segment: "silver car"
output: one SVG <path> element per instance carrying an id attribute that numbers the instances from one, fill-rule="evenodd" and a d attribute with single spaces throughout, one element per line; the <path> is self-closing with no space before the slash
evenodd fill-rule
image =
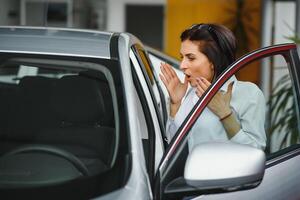
<path id="1" fill-rule="evenodd" d="M 0 27 L 0 108 L 1 112 L 0 129 L 0 199 L 120 199 L 231 199 L 299 199 L 300 174 L 298 168 L 300 162 L 298 141 L 279 148 L 271 147 L 264 151 L 238 143 L 212 141 L 197 146 L 189 153 L 187 149 L 187 142 L 190 131 L 210 100 L 223 84 L 227 80 L 239 70 L 246 67 L 248 63 L 272 56 L 283 56 L 291 75 L 292 95 L 296 100 L 297 118 L 299 113 L 299 59 L 295 44 L 284 44 L 260 49 L 245 56 L 230 66 L 211 86 L 199 100 L 172 140 L 167 140 L 165 134 L 165 125 L 168 118 L 168 94 L 158 77 L 159 67 L 155 59 L 168 63 L 168 57 L 159 56 L 150 49 L 146 50 L 141 42 L 131 34 L 54 28 L 20 27 Z"/>

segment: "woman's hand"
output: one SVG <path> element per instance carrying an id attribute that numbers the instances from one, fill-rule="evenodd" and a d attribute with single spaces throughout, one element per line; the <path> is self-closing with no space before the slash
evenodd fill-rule
<path id="1" fill-rule="evenodd" d="M 186 92 L 188 86 L 188 82 L 186 76 L 183 84 L 181 82 L 173 68 L 168 64 L 166 63 L 161 63 L 161 70 L 162 74 L 158 75 L 160 76 L 160 78 L 166 87 L 170 96 L 171 104 L 180 104 L 182 99 L 184 96 Z"/>
<path id="2" fill-rule="evenodd" d="M 232 94 L 233 82 L 228 85 L 227 92 L 223 93 L 219 91 L 217 92 L 208 105 L 209 109 L 221 119 L 228 115 L 232 112 L 230 108 L 230 103 Z M 197 78 L 197 89 L 196 93 L 200 98 L 203 94 L 211 84 L 209 81 L 202 77 L 201 78 Z"/>

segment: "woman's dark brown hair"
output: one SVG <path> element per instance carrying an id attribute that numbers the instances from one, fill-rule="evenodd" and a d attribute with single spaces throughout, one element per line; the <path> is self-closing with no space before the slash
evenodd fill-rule
<path id="1" fill-rule="evenodd" d="M 208 57 L 209 61 L 213 63 L 214 67 L 215 75 L 214 73 L 214 78 L 220 75 L 226 68 L 228 66 L 235 61 L 236 57 L 235 58 L 236 50 L 236 40 L 234 35 L 229 29 L 224 26 L 215 24 L 196 24 L 182 32 L 180 37 L 182 42 L 186 40 L 189 40 L 193 42 L 198 42 L 199 47 L 199 51 L 206 55 Z"/>

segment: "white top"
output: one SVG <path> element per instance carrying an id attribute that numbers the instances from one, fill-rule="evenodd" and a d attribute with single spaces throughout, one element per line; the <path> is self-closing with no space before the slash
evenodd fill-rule
<path id="1" fill-rule="evenodd" d="M 219 90 L 225 92 L 230 82 L 234 82 L 231 101 L 230 104 L 231 108 L 240 124 L 241 129 L 235 136 L 230 139 L 230 141 L 242 144 L 246 144 L 257 148 L 264 149 L 266 145 L 266 136 L 264 127 L 265 117 L 265 100 L 262 92 L 254 83 L 239 81 L 233 75 Z M 211 141 L 229 141 L 228 137 L 222 123 L 216 115 L 207 107 L 206 107 L 195 123 L 189 135 L 189 149 L 192 149 L 198 143 Z M 187 92 L 179 109 L 174 118 L 169 117 L 166 127 L 166 132 L 168 140 L 172 138 L 199 98 L 195 93 L 196 89 L 191 87 Z"/>

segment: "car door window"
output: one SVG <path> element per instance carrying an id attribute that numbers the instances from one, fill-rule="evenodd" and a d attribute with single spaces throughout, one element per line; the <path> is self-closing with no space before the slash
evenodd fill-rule
<path id="1" fill-rule="evenodd" d="M 297 79 L 298 73 L 295 66 L 295 62 L 299 63 L 299 57 L 292 58 L 293 53 L 282 52 L 278 51 L 277 55 L 271 54 L 267 56 L 261 52 L 257 52 L 257 57 L 262 59 L 255 59 L 255 64 L 265 64 L 260 67 L 266 67 L 271 68 L 269 90 L 265 90 L 260 83 L 252 83 L 247 80 L 236 80 L 238 70 L 230 69 L 218 78 L 202 97 L 195 100 L 195 107 L 191 108 L 186 118 L 173 138 L 168 152 L 160 167 L 163 172 L 163 176 L 162 185 L 179 176 L 183 176 L 184 164 L 189 153 L 193 147 L 209 142 L 217 141 L 238 143 L 262 149 L 266 152 L 268 160 L 267 165 L 275 160 L 279 163 L 284 161 L 282 157 L 289 152 L 299 148 L 299 112 L 298 108 L 299 96 L 299 83 Z M 224 93 L 230 82 L 234 82 L 231 103 L 231 108 L 237 121 L 241 126 L 240 131 L 234 136 L 229 138 L 220 119 L 211 111 L 210 104 L 217 93 Z M 246 55 L 239 62 L 244 66 L 242 70 L 253 66 L 253 62 L 241 61 L 249 59 Z M 192 87 L 190 92 L 194 92 Z M 294 56 L 298 56 L 295 52 Z M 188 134 L 187 138 L 185 134 Z"/>
<path id="2" fill-rule="evenodd" d="M 273 56 L 271 62 L 272 60 L 272 66 L 270 86 L 272 88 L 269 94 L 269 98 L 267 103 L 268 107 L 267 119 L 268 137 L 268 144 L 266 152 L 271 155 L 281 150 L 289 147 L 299 143 L 299 113 L 297 110 L 298 106 L 297 97 L 297 92 L 293 87 L 295 83 L 293 82 L 286 62 L 282 56 Z"/>
<path id="3" fill-rule="evenodd" d="M 231 99 L 231 107 L 237 120 L 239 121 L 242 130 L 229 140 L 243 144 L 247 144 L 254 147 L 263 149 L 269 157 L 283 149 L 293 146 L 299 142 L 299 118 L 297 110 L 298 106 L 296 100 L 297 94 L 293 87 L 293 83 L 288 68 L 288 64 L 282 55 L 274 55 L 246 65 L 242 70 L 248 70 L 258 65 L 262 65 L 270 68 L 269 88 L 264 90 L 260 83 L 252 83 L 248 80 L 244 78 L 243 80 L 238 79 L 238 73 L 230 78 L 225 85 L 221 87 L 220 91 L 223 92 L 227 89 L 229 82 L 234 82 L 233 91 Z M 189 149 L 198 144 L 203 142 L 216 141 L 228 141 L 228 136 L 221 130 L 225 128 L 208 106 L 204 110 L 202 114 L 197 120 L 190 132 Z M 212 124 L 216 125 L 212 128 Z"/>

